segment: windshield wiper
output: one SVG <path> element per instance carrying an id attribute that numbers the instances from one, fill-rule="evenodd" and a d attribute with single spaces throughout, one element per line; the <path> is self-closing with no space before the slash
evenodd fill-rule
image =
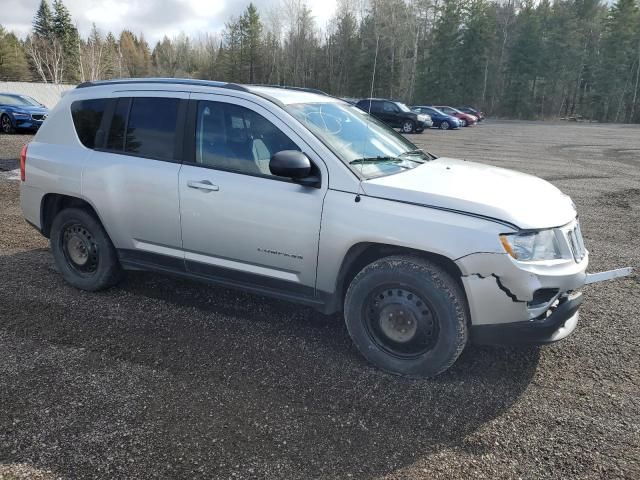
<path id="1" fill-rule="evenodd" d="M 366 164 L 391 163 L 401 168 L 406 169 L 411 168 L 401 164 L 406 159 L 401 159 L 397 157 L 387 156 L 378 156 L 376 157 L 366 157 L 350 161 L 349 164 L 351 165 Z"/>
<path id="2" fill-rule="evenodd" d="M 388 156 L 378 156 L 376 157 L 365 157 L 353 160 L 348 163 L 350 164 L 371 163 L 394 162 L 392 163 L 403 162 L 400 158 Z"/>

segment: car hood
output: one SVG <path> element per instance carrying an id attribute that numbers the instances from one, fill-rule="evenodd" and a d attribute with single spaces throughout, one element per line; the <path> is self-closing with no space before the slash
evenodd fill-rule
<path id="1" fill-rule="evenodd" d="M 575 207 L 571 199 L 550 183 L 537 177 L 510 170 L 472 162 L 448 158 L 439 158 L 412 169 L 397 174 L 364 181 L 362 187 L 366 195 L 393 200 L 449 209 L 497 219 L 514 225 L 522 229 L 535 229 L 556 227 L 567 224 L 576 217 Z"/>
<path id="2" fill-rule="evenodd" d="M 13 111 L 22 112 L 26 112 L 30 114 L 47 114 L 48 110 L 47 108 L 35 106 L 10 105 L 4 107 Z"/>

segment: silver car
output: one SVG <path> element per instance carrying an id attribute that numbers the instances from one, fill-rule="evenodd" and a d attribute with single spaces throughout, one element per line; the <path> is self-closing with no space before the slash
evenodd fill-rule
<path id="1" fill-rule="evenodd" d="M 435 376 L 452 365 L 469 342 L 490 343 L 553 342 L 575 330 L 588 261 L 574 203 L 554 186 L 536 177 L 481 164 L 432 156 L 348 102 L 314 91 L 190 80 L 145 79 L 84 83 L 63 97 L 21 156 L 21 204 L 25 219 L 49 239 L 59 273 L 73 286 L 91 292 L 116 285 L 126 270 L 152 270 L 242 289 L 306 304 L 328 314 L 343 312 L 348 331 L 363 356 L 388 372 L 413 376 Z M 617 271 L 595 279 L 625 274 Z"/>

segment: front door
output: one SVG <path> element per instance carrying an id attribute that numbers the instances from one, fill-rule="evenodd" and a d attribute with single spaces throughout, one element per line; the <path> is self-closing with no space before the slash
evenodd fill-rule
<path id="1" fill-rule="evenodd" d="M 194 141 L 193 150 L 180 171 L 179 186 L 183 247 L 188 271 L 198 275 L 217 277 L 246 286 L 273 291 L 284 291 L 303 296 L 314 296 L 315 279 L 322 206 L 328 180 L 325 164 L 311 152 L 291 128 L 267 110 L 255 103 L 229 96 L 210 94 L 191 94 L 189 113 L 195 131 L 184 136 Z M 274 176 L 269 172 L 269 160 L 274 153 L 284 150 L 301 150 L 310 158 L 322 180 L 321 188 L 303 186 L 288 179 Z"/>

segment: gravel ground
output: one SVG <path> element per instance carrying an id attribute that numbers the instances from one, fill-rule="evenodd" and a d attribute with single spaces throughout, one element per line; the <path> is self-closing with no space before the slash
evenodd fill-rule
<path id="1" fill-rule="evenodd" d="M 586 298 L 577 332 L 557 345 L 516 349 L 469 347 L 450 371 L 432 381 L 408 381 L 384 374 L 369 366 L 355 351 L 339 316 L 325 317 L 309 309 L 266 298 L 145 273 L 132 273 L 120 287 L 92 295 L 67 286 L 54 269 L 47 243 L 20 218 L 17 181 L 0 179 L 0 479 L 103 478 L 413 478 L 640 478 L 640 323 L 640 283 L 637 276 L 584 288 Z M 640 127 L 490 121 L 461 131 L 429 131 L 411 138 L 432 152 L 517 169 L 544 177 L 572 196 L 579 209 L 593 271 L 640 264 Z M 20 147 L 29 137 L 0 135 L 0 172 L 15 169 Z"/>

